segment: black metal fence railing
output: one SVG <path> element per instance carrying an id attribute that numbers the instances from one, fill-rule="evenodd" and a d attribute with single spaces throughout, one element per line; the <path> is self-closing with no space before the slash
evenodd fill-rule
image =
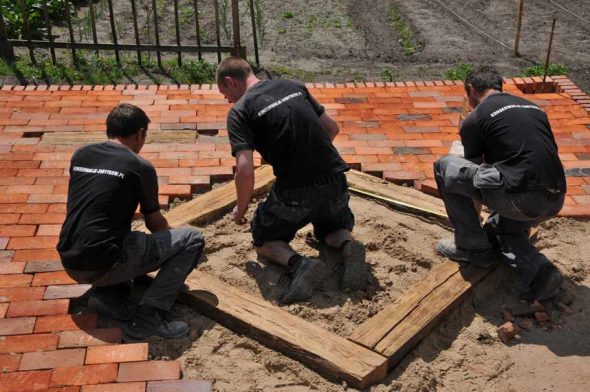
<path id="1" fill-rule="evenodd" d="M 200 60 L 205 53 L 217 54 L 217 62 L 221 61 L 222 52 L 246 58 L 246 47 L 242 45 L 240 33 L 240 13 L 238 0 L 223 0 L 224 12 L 231 5 L 231 39 L 222 46 L 221 29 L 220 0 L 209 0 L 207 5 L 213 7 L 214 40 L 214 44 L 204 44 L 202 24 L 199 10 L 203 7 L 205 0 L 184 0 L 183 17 L 183 32 L 188 23 L 187 15 L 192 14 L 194 21 L 194 39 L 193 43 L 182 40 L 180 19 L 179 0 L 171 0 L 173 5 L 174 43 L 162 44 L 160 23 L 169 15 L 162 15 L 164 0 L 142 0 L 121 0 L 117 2 L 117 7 L 124 1 L 128 1 L 131 8 L 131 21 L 133 32 L 132 43 L 119 41 L 118 36 L 121 25 L 117 18 L 112 0 L 101 0 L 100 5 L 105 3 L 108 10 L 108 32 L 110 36 L 110 42 L 104 42 L 99 36 L 97 26 L 98 18 L 95 1 L 91 0 L 83 1 L 82 5 L 87 7 L 87 22 L 91 35 L 91 40 L 76 39 L 75 28 L 72 19 L 73 0 L 63 0 L 64 20 L 59 23 L 67 29 L 68 40 L 59 40 L 54 36 L 56 24 L 50 17 L 47 0 L 40 0 L 44 33 L 39 37 L 38 31 L 33 31 L 29 22 L 29 15 L 25 6 L 25 0 L 16 0 L 21 14 L 21 32 L 18 37 L 9 36 L 5 19 L 0 12 L 0 56 L 8 61 L 15 61 L 15 48 L 27 48 L 31 63 L 36 63 L 35 50 L 42 49 L 48 50 L 53 64 L 57 64 L 56 49 L 70 49 L 74 65 L 78 58 L 77 51 L 84 50 L 94 51 L 98 54 L 105 51 L 114 53 L 117 64 L 121 64 L 121 51 L 136 52 L 138 65 L 143 65 L 142 52 L 156 53 L 158 66 L 163 69 L 162 53 L 171 52 L 175 54 L 177 65 L 182 66 L 182 53 L 194 54 Z M 142 42 L 138 14 L 138 1 L 143 5 L 150 6 L 151 16 L 146 14 L 144 20 L 153 32 L 155 43 Z M 258 49 L 254 0 L 247 0 L 249 11 L 251 17 L 253 42 L 256 65 L 259 65 Z M 223 30 L 229 30 L 225 24 Z"/>

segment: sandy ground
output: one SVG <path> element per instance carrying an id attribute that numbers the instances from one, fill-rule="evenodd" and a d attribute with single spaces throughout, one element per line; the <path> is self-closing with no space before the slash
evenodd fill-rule
<path id="1" fill-rule="evenodd" d="M 476 288 L 474 294 L 450 315 L 380 384 L 372 387 L 370 391 L 590 391 L 590 317 L 587 312 L 590 302 L 590 266 L 587 260 L 590 245 L 586 240 L 590 231 L 590 223 L 557 218 L 543 225 L 538 244 L 549 257 L 554 260 L 570 279 L 577 297 L 571 306 L 573 314 L 567 315 L 554 309 L 551 314 L 559 323 L 558 330 L 550 331 L 536 326 L 529 332 L 524 332 L 508 346 L 498 340 L 495 330 L 501 323 L 501 309 L 519 302 L 518 282 L 507 268 L 501 267 Z M 436 239 L 451 233 L 439 225 L 393 211 L 386 207 L 354 196 L 350 205 L 357 217 L 356 236 L 367 243 L 372 282 L 366 293 L 341 293 L 338 288 L 338 272 L 327 278 L 323 286 L 309 302 L 287 307 L 288 311 L 343 336 L 347 336 L 358 325 L 390 303 L 413 283 L 426 275 L 433 265 L 442 261 L 432 250 Z M 188 321 L 192 327 L 191 337 L 170 342 L 151 340 L 150 353 L 153 358 L 178 358 L 182 361 L 185 379 L 215 379 L 214 388 L 218 391 L 344 391 L 346 387 L 326 380 L 301 364 L 265 347 L 253 340 L 235 333 L 181 305 L 176 305 L 173 315 Z M 199 268 L 251 293 L 275 302 L 285 288 L 278 283 L 281 270 L 257 259 L 250 246 L 250 236 L 247 228 L 233 225 L 228 215 L 201 228 L 208 240 L 206 259 Z M 318 253 L 306 245 L 304 240 L 309 228 L 304 228 L 293 243 L 296 248 L 312 257 Z"/>

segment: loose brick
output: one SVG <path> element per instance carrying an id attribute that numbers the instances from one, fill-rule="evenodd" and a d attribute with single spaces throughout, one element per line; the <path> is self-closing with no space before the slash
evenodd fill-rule
<path id="1" fill-rule="evenodd" d="M 519 327 L 526 331 L 530 331 L 533 327 L 534 324 L 533 323 L 532 319 L 528 318 L 523 318 L 525 319 L 520 319 L 517 324 L 518 324 Z"/>
<path id="2" fill-rule="evenodd" d="M 69 300 L 63 299 L 57 300 L 30 301 L 14 302 L 11 303 L 7 314 L 8 317 L 43 316 L 65 314 L 67 313 L 69 306 Z"/>
<path id="3" fill-rule="evenodd" d="M 0 374 L 5 373 L 17 371 L 20 365 L 21 354 L 14 354 L 0 354 Z"/>
<path id="4" fill-rule="evenodd" d="M 36 334 L 34 335 L 0 336 L 0 353 L 20 353 L 44 350 L 56 350 L 59 337 L 57 335 L 49 334 Z"/>
<path id="5" fill-rule="evenodd" d="M 35 317 L 24 317 L 22 318 L 6 318 L 0 319 L 0 336 L 15 335 L 21 335 L 28 334 L 32 333 L 35 323 Z"/>
<path id="6" fill-rule="evenodd" d="M 80 385 L 97 384 L 104 384 L 114 382 L 117 377 L 117 364 L 102 364 L 100 365 L 93 365 L 55 369 L 51 377 L 50 386 Z"/>
<path id="7" fill-rule="evenodd" d="M 39 370 L 79 366 L 83 365 L 86 352 L 82 347 L 78 349 L 70 349 L 50 351 L 24 353 L 22 357 L 19 370 Z"/>
<path id="8" fill-rule="evenodd" d="M 44 299 L 56 299 L 77 298 L 83 296 L 87 291 L 91 289 L 92 285 L 88 284 L 77 284 L 75 285 L 68 285 L 52 286 L 48 286 L 45 294 Z"/>
<path id="9" fill-rule="evenodd" d="M 516 328 L 512 322 L 506 322 L 501 326 L 497 329 L 498 335 L 501 340 L 504 344 L 508 344 L 510 340 L 511 340 L 516 336 L 517 332 Z"/>
<path id="10" fill-rule="evenodd" d="M 117 379 L 117 382 L 150 381 L 167 380 L 175 380 L 180 378 L 180 362 L 176 361 L 150 361 L 148 362 L 141 362 L 123 363 L 119 365 L 119 371 Z"/>
<path id="11" fill-rule="evenodd" d="M 38 286 L 61 285 L 70 285 L 78 283 L 70 277 L 65 271 L 57 271 L 55 272 L 36 273 L 31 285 L 32 286 Z"/>
<path id="12" fill-rule="evenodd" d="M 188 380 L 171 380 L 169 381 L 154 381 L 148 382 L 147 388 L 147 392 L 172 392 L 170 391 L 179 392 L 210 392 L 212 389 L 212 381 Z"/>
<path id="13" fill-rule="evenodd" d="M 25 263 L 15 263 L 9 262 L 11 263 L 0 263 L 0 275 L 4 275 L 21 274 L 24 272 Z"/>
<path id="14" fill-rule="evenodd" d="M 86 364 L 114 363 L 129 362 L 146 361 L 148 358 L 148 343 L 138 343 L 136 344 L 115 345 L 109 346 L 101 346 L 89 347 L 86 358 Z"/>
<path id="15" fill-rule="evenodd" d="M 23 287 L 28 287 L 33 279 L 33 275 L 28 275 L 22 274 L 24 275 L 0 275 L 0 288 Z"/>
<path id="16" fill-rule="evenodd" d="M 63 271 L 64 269 L 61 261 L 54 260 L 50 261 L 29 261 L 25 268 L 25 273 L 46 272 Z"/>
<path id="17" fill-rule="evenodd" d="M 135 382 L 131 383 L 115 383 L 111 384 L 91 385 L 86 385 L 82 386 L 82 392 L 145 392 L 146 388 L 146 382 Z M 168 392 L 172 392 L 175 390 L 168 390 Z"/>
<path id="18" fill-rule="evenodd" d="M 45 287 L 11 287 L 13 288 L 0 289 L 0 303 L 5 302 L 28 301 L 32 301 L 39 300 L 43 299 L 43 295 L 45 294 Z"/>
<path id="19" fill-rule="evenodd" d="M 51 376 L 51 371 L 31 371 L 29 372 L 15 372 L 3 374 L 0 374 L 0 392 L 31 391 L 48 389 Z"/>
<path id="20" fill-rule="evenodd" d="M 120 328 L 108 328 L 106 329 L 102 329 L 79 331 L 66 331 L 60 333 L 59 348 L 83 347 L 90 346 L 104 345 L 120 343 L 121 339 L 121 332 Z"/>
<path id="21" fill-rule="evenodd" d="M 96 329 L 97 323 L 97 314 L 83 314 L 75 315 L 67 314 L 65 315 L 38 317 L 36 322 L 34 331 L 35 333 L 68 331 L 85 330 L 92 330 Z"/>

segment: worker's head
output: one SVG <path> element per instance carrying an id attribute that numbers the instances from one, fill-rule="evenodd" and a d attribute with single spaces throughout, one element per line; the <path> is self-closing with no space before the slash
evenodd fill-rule
<path id="1" fill-rule="evenodd" d="M 233 57 L 233 56 L 224 59 L 217 67 L 216 80 L 220 91 L 230 103 L 234 103 L 241 98 L 247 88 L 247 81 L 249 77 L 253 75 L 252 69 L 247 61 L 238 57 Z"/>
<path id="2" fill-rule="evenodd" d="M 484 96 L 488 94 L 490 90 L 495 90 L 502 93 L 502 84 L 503 80 L 502 77 L 494 67 L 488 66 L 482 66 L 470 72 L 466 78 L 464 85 L 467 96 L 469 100 L 469 104 L 474 108 L 478 106 Z"/>
<path id="3" fill-rule="evenodd" d="M 127 103 L 122 103 L 113 108 L 109 114 L 106 121 L 107 131 L 106 131 L 108 139 L 116 139 L 120 142 L 138 154 L 145 142 L 147 135 L 147 131 L 150 120 L 144 111 L 138 107 Z"/>

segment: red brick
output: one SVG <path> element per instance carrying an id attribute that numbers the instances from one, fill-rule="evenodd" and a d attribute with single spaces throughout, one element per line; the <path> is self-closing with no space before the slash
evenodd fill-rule
<path id="1" fill-rule="evenodd" d="M 114 345 L 89 347 L 87 353 L 86 360 L 86 364 L 115 363 L 127 362 L 146 361 L 148 358 L 148 343 L 138 343 L 136 344 Z"/>
<path id="2" fill-rule="evenodd" d="M 5 225 L 14 224 L 18 223 L 18 219 L 20 218 L 20 214 L 15 214 L 4 213 L 0 214 L 0 225 Z"/>
<path id="3" fill-rule="evenodd" d="M 18 274 L 22 274 L 24 270 L 25 264 L 26 263 L 14 263 L 10 262 L 12 263 L 0 263 L 0 275 Z"/>
<path id="4" fill-rule="evenodd" d="M 77 298 L 83 295 L 91 289 L 92 285 L 88 284 L 78 284 L 74 285 L 68 285 L 48 286 L 44 298 L 45 300 L 52 299 L 56 299 Z"/>
<path id="5" fill-rule="evenodd" d="M 36 322 L 34 331 L 35 333 L 68 331 L 85 330 L 92 330 L 96 329 L 97 323 L 97 314 L 83 314 L 75 315 L 67 314 L 65 315 L 38 317 Z"/>
<path id="6" fill-rule="evenodd" d="M 13 372 L 19 369 L 20 362 L 22 354 L 0 354 L 0 374 L 4 373 Z"/>
<path id="7" fill-rule="evenodd" d="M 103 364 L 99 365 L 93 365 L 54 369 L 51 379 L 51 386 L 74 385 L 101 384 L 114 382 L 117 377 L 117 364 Z"/>
<path id="8" fill-rule="evenodd" d="M 52 387 L 45 390 L 42 391 L 44 392 L 80 392 L 80 386 L 68 386 L 66 387 Z"/>
<path id="9" fill-rule="evenodd" d="M 6 318 L 0 319 L 0 336 L 15 335 L 20 335 L 29 334 L 33 332 L 35 321 L 35 317 L 25 317 L 21 318 Z"/>
<path id="10" fill-rule="evenodd" d="M 54 350 L 57 348 L 58 339 L 59 339 L 58 335 L 50 334 L 37 334 L 33 335 L 23 335 L 0 337 L 0 353 L 19 353 L 39 351 Z"/>
<path id="11" fill-rule="evenodd" d="M 16 302 L 11 302 L 7 313 L 7 317 L 41 316 L 66 314 L 69 307 L 69 301 L 65 299 L 59 300 L 28 301 Z"/>
<path id="12" fill-rule="evenodd" d="M 32 286 L 38 286 L 61 285 L 70 285 L 78 283 L 70 277 L 65 271 L 56 271 L 54 272 L 46 272 L 36 273 L 31 285 Z"/>
<path id="13" fill-rule="evenodd" d="M 182 196 L 186 197 L 191 195 L 191 185 L 160 185 L 159 190 L 160 194 L 168 195 L 172 197 L 182 197 Z"/>
<path id="14" fill-rule="evenodd" d="M 45 213 L 41 214 L 23 214 L 19 220 L 19 224 L 62 224 L 65 219 L 65 214 L 56 214 Z"/>
<path id="15" fill-rule="evenodd" d="M 59 236 L 59 235 L 61 231 L 61 224 L 56 224 L 52 225 L 48 224 L 43 224 L 39 226 L 37 230 L 36 235 L 41 236 Z"/>
<path id="16" fill-rule="evenodd" d="M 5 213 L 19 213 L 17 214 L 26 213 L 43 213 L 47 212 L 48 208 L 48 204 L 4 204 L 2 207 L 2 211 Z"/>
<path id="17" fill-rule="evenodd" d="M 52 236 L 50 237 L 24 237 L 12 238 L 9 243 L 9 249 L 45 249 L 50 248 L 54 249 L 56 245 L 58 240 L 58 236 Z"/>
<path id="18" fill-rule="evenodd" d="M 123 363 L 119 365 L 119 371 L 117 379 L 117 382 L 150 381 L 165 380 L 174 380 L 180 378 L 180 362 L 176 361 L 150 361 L 148 362 L 141 362 Z"/>
<path id="19" fill-rule="evenodd" d="M 29 261 L 25 268 L 25 273 L 46 272 L 63 271 L 64 269 L 61 261 L 54 260 L 50 261 Z"/>
<path id="20" fill-rule="evenodd" d="M 86 354 L 86 350 L 82 348 L 77 349 L 70 349 L 50 351 L 24 353 L 21 360 L 19 370 L 39 370 L 59 368 L 78 366 L 82 366 L 84 363 L 84 359 Z"/>
<path id="21" fill-rule="evenodd" d="M 508 321 L 498 328 L 497 331 L 499 337 L 502 341 L 503 343 L 508 344 L 510 340 L 512 340 L 516 335 L 517 331 L 513 323 L 509 321 Z"/>
<path id="22" fill-rule="evenodd" d="M 67 203 L 67 194 L 31 194 L 27 200 L 28 203 Z"/>
<path id="23" fill-rule="evenodd" d="M 36 193 L 53 193 L 53 185 L 10 185 L 7 190 L 7 193 L 27 193 L 31 194 Z"/>
<path id="24" fill-rule="evenodd" d="M 0 374 L 0 392 L 31 391 L 43 390 L 48 388 L 51 376 L 51 371 L 32 371 L 28 372 L 15 372 L 3 374 Z"/>
<path id="25" fill-rule="evenodd" d="M 9 305 L 8 303 L 0 303 L 0 319 L 5 317 L 8 309 Z"/>
<path id="26" fill-rule="evenodd" d="M 79 331 L 69 331 L 61 332 L 60 335 L 59 348 L 81 347 L 103 345 L 120 343 L 121 339 L 121 330 L 118 328 L 110 328 L 106 329 L 102 329 Z"/>
<path id="27" fill-rule="evenodd" d="M 0 251 L 5 250 L 8 244 L 9 238 L 1 237 L 0 238 Z M 3 263 L 4 261 L 3 262 L 0 258 L 0 263 Z"/>
<path id="28" fill-rule="evenodd" d="M 15 287 L 11 288 L 0 288 L 0 303 L 6 302 L 25 301 L 30 301 L 39 300 L 43 299 L 45 288 L 43 287 L 32 287 L 20 288 Z"/>
<path id="29" fill-rule="evenodd" d="M 36 225 L 0 225 L 0 236 L 5 237 L 31 237 L 35 235 L 36 229 Z"/>
<path id="30" fill-rule="evenodd" d="M 82 392 L 145 392 L 146 388 L 146 382 L 135 382 L 131 383 L 115 383 L 111 384 L 91 385 L 86 385 L 82 386 Z M 169 390 L 169 392 L 173 392 L 175 390 Z"/>
<path id="31" fill-rule="evenodd" d="M 0 288 L 23 287 L 28 287 L 32 280 L 33 276 L 29 275 L 0 275 Z"/>
<path id="32" fill-rule="evenodd" d="M 210 381 L 190 380 L 170 380 L 168 381 L 152 381 L 148 383 L 147 388 L 147 392 L 172 392 L 170 391 L 179 392 L 210 392 L 212 389 L 212 384 Z"/>
<path id="33" fill-rule="evenodd" d="M 14 257 L 13 261 L 17 262 L 32 261 L 51 261 L 55 260 L 59 258 L 59 254 L 55 248 L 49 249 L 37 249 L 17 250 Z"/>

